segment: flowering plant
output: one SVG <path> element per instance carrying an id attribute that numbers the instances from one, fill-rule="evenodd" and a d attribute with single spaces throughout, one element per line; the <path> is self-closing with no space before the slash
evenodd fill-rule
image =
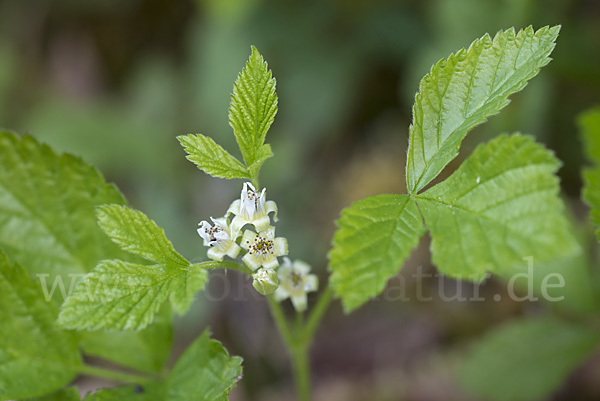
<path id="1" fill-rule="evenodd" d="M 509 96 L 523 88 L 548 62 L 560 27 L 545 28 L 501 31 L 493 38 L 486 34 L 470 46 L 437 63 L 423 79 L 416 95 L 408 146 L 406 170 L 407 194 L 372 195 L 342 210 L 327 261 L 330 278 L 320 281 L 307 263 L 286 257 L 295 250 L 284 236 L 275 236 L 278 206 L 259 185 L 260 167 L 274 154 L 265 137 L 278 111 L 274 77 L 259 52 L 253 47 L 248 62 L 235 81 L 228 118 L 244 161 L 238 160 L 209 137 L 199 134 L 178 136 L 189 160 L 214 177 L 243 180 L 240 198 L 233 201 L 222 217 L 200 221 L 197 231 L 207 249 L 207 261 L 192 263 L 178 253 L 161 228 L 143 213 L 127 206 L 124 197 L 90 165 L 68 155 L 59 155 L 28 136 L 21 138 L 11 132 L 0 133 L 0 199 L 5 203 L 0 211 L 0 320 L 3 330 L 0 339 L 0 399 L 80 400 L 76 389 L 67 385 L 79 374 L 111 378 L 129 385 L 91 393 L 85 400 L 225 400 L 242 375 L 242 359 L 231 356 L 207 331 L 194 342 L 168 371 L 164 367 L 168 356 L 172 312 L 186 314 L 196 293 L 204 289 L 211 269 L 236 269 L 250 277 L 257 292 L 264 295 L 292 360 L 299 400 L 311 399 L 309 349 L 315 333 L 333 297 L 339 299 L 348 314 L 382 292 L 427 231 L 431 236 L 432 261 L 446 276 L 478 282 L 492 273 L 501 275 L 523 266 L 525 256 L 541 261 L 561 258 L 581 250 L 564 215 L 555 173 L 560 164 L 554 155 L 531 137 L 519 134 L 502 135 L 478 147 L 447 179 L 434 181 L 456 156 L 467 132 L 507 105 Z M 528 331 L 560 345 L 566 337 L 586 352 L 598 343 L 586 327 L 566 327 L 563 321 L 551 320 Z M 46 275 L 76 274 L 80 279 L 65 301 L 44 292 L 29 277 L 41 273 Z M 132 369 L 136 373 L 90 365 L 81 354 L 97 356 Z M 281 304 L 289 299 L 297 314 L 293 325 Z M 564 370 L 550 372 L 550 384 L 567 375 L 569 363 Z M 599 197 L 590 189 L 588 200 L 595 206 Z M 595 182 L 595 171 L 590 172 L 589 183 Z"/>

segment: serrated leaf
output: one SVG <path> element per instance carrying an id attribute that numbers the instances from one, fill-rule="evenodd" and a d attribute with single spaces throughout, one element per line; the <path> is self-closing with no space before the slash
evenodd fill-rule
<path id="1" fill-rule="evenodd" d="M 599 341 L 597 333 L 589 328 L 548 317 L 514 321 L 490 333 L 476 344 L 459 372 L 460 381 L 467 391 L 491 401 L 529 401 L 545 399 L 560 387 L 570 372 L 585 360 L 598 345 Z"/>
<path id="2" fill-rule="evenodd" d="M 596 107 L 583 112 L 578 118 L 578 123 L 581 133 L 580 133 L 584 148 L 585 153 L 588 159 L 596 164 L 600 164 L 600 107 Z"/>
<path id="3" fill-rule="evenodd" d="M 78 279 L 96 266 L 101 259 L 110 258 L 137 260 L 114 244 L 98 226 L 95 213 L 96 206 L 108 203 L 125 203 L 124 198 L 114 186 L 107 183 L 98 171 L 78 158 L 66 154 L 58 155 L 52 149 L 29 136 L 21 138 L 14 133 L 0 132 L 0 232 L 0 248 L 36 278 L 47 295 L 60 304 Z M 169 351 L 166 347 L 148 349 L 147 344 L 162 330 L 156 330 L 151 333 L 81 333 L 81 342 L 86 353 L 88 344 L 95 344 L 92 354 L 141 370 L 156 370 L 156 364 L 166 359 Z M 130 349 L 138 350 L 135 360 L 126 360 Z M 170 330 L 170 322 L 164 322 L 162 332 Z M 145 367 L 141 365 L 145 359 L 153 363 Z M 117 354 L 120 359 L 112 359 Z"/>
<path id="4" fill-rule="evenodd" d="M 39 396 L 56 390 L 67 384 L 75 377 L 81 362 L 76 340 L 72 334 L 55 329 L 53 324 L 58 312 L 54 303 L 44 301 L 40 288 L 29 278 L 25 270 L 15 264 L 11 264 L 4 254 L 0 253 L 0 319 L 2 330 L 0 338 L 0 400 Z"/>
<path id="5" fill-rule="evenodd" d="M 29 398 L 21 401 L 80 401 L 80 397 L 78 389 L 75 387 L 69 387 L 69 388 L 62 390 L 46 395 L 38 397 L 33 398 Z"/>
<path id="6" fill-rule="evenodd" d="M 29 136 L 20 138 L 14 133 L 0 132 L 0 230 L 0 246 L 12 260 L 16 261 L 32 275 L 47 274 L 47 281 L 54 283 L 54 279 L 71 280 L 69 274 L 83 274 L 92 269 L 99 260 L 109 255 L 116 257 L 127 257 L 106 236 L 98 227 L 94 211 L 95 206 L 106 203 L 125 203 L 123 197 L 114 186 L 106 183 L 98 171 L 77 158 L 66 154 L 58 156 L 50 147 L 41 144 Z"/>
<path id="7" fill-rule="evenodd" d="M 218 341 L 210 339 L 206 330 L 183 354 L 179 359 L 165 381 L 152 382 L 134 386 L 126 386 L 100 390 L 86 397 L 84 401 L 186 401 L 190 400 L 199 401 L 224 401 L 228 399 L 227 395 L 240 378 L 242 371 L 240 357 L 230 357 L 227 352 Z"/>
<path id="8" fill-rule="evenodd" d="M 154 318 L 152 324 L 144 329 L 137 332 L 117 331 L 108 332 L 104 331 L 84 332 L 80 342 L 87 355 L 97 356 L 140 371 L 161 373 L 170 353 L 173 333 L 171 325 L 172 312 L 168 305 L 164 305 Z"/>
<path id="9" fill-rule="evenodd" d="M 561 164 L 550 151 L 538 144 L 530 137 L 518 135 L 503 135 L 484 145 L 480 145 L 452 176 L 417 197 L 418 204 L 432 237 L 431 248 L 434 262 L 443 273 L 453 277 L 474 280 L 481 280 L 488 271 L 499 273 L 527 263 L 522 258 L 532 257 L 537 263 L 568 255 L 577 250 L 578 246 L 570 232 L 568 223 L 563 213 L 563 205 L 558 196 L 558 179 L 554 174 Z"/>
<path id="10" fill-rule="evenodd" d="M 176 290 L 171 292 L 169 299 L 176 313 L 180 315 L 185 314 L 191 305 L 197 292 L 198 292 L 204 288 L 208 280 L 208 274 L 205 268 L 206 264 L 193 264 L 185 274 L 179 275 L 174 279 L 173 286 Z"/>
<path id="11" fill-rule="evenodd" d="M 256 48 L 252 46 L 252 53 L 244 68 L 235 81 L 229 111 L 229 122 L 232 127 L 245 162 L 246 166 L 251 166 L 260 159 L 261 149 L 264 143 L 267 132 L 274 120 L 277 110 L 277 96 L 275 91 L 276 83 L 268 66 Z"/>
<path id="12" fill-rule="evenodd" d="M 583 176 L 584 186 L 582 196 L 586 204 L 591 208 L 590 215 L 593 223 L 596 228 L 596 235 L 600 241 L 600 108 L 589 110 L 581 115 L 578 120 L 585 151 L 589 160 L 593 162 L 593 167 L 584 169 Z"/>
<path id="13" fill-rule="evenodd" d="M 336 295 L 341 297 L 346 313 L 350 312 L 363 304 L 371 298 L 382 292 L 388 279 L 397 274 L 403 263 L 424 233 L 423 222 L 415 202 L 406 195 L 377 195 L 362 200 L 343 210 L 340 218 L 337 222 L 338 228 L 333 239 L 333 247 L 329 254 L 329 268 L 331 272 L 330 283 Z"/>
<path id="14" fill-rule="evenodd" d="M 90 393 L 85 397 L 84 401 L 166 401 L 165 395 L 166 391 L 164 382 L 151 382 L 143 384 L 126 386 L 122 386 L 106 389 L 100 389 L 94 393 Z"/>
<path id="15" fill-rule="evenodd" d="M 237 357 L 230 357 L 226 350 L 218 341 L 210 339 L 208 331 L 205 331 L 185 352 L 179 359 L 171 371 L 167 380 L 167 401 L 187 401 L 193 399 L 199 401 L 215 401 L 224 399 L 242 375 L 241 358 Z"/>
<path id="16" fill-rule="evenodd" d="M 142 265 L 116 260 L 107 260 L 102 262 L 76 286 L 74 293 L 63 303 L 57 324 L 63 328 L 96 330 L 100 329 L 123 330 L 140 330 L 149 325 L 161 306 L 170 296 L 176 310 L 183 313 L 189 308 L 195 292 L 203 288 L 208 276 L 204 268 L 215 263 L 211 262 L 180 268 L 167 265 Z M 184 294 L 173 297 L 173 293 L 180 293 Z"/>
<path id="17" fill-rule="evenodd" d="M 249 179 L 251 178 L 245 166 L 210 138 L 200 134 L 194 135 L 191 134 L 178 136 L 177 138 L 188 154 L 187 159 L 195 164 L 200 169 L 211 176 L 230 179 L 235 178 L 242 178 Z"/>
<path id="18" fill-rule="evenodd" d="M 261 167 L 265 160 L 273 156 L 273 153 L 269 144 L 264 144 L 258 151 L 256 155 L 256 159 L 254 163 L 248 167 L 248 171 L 249 171 L 251 176 L 256 174 L 256 173 Z"/>
<path id="19" fill-rule="evenodd" d="M 535 31 L 530 27 L 515 34 L 514 29 L 498 32 L 493 40 L 487 34 L 471 44 L 468 50 L 464 49 L 437 63 L 428 75 L 423 78 L 413 106 L 413 121 L 410 127 L 410 134 L 406 174 L 407 187 L 410 194 L 415 194 L 432 181 L 457 154 L 462 140 L 471 129 L 499 111 L 509 103 L 508 96 L 521 90 L 538 71 L 550 61 L 549 54 L 553 51 L 560 26 L 550 28 L 545 27 Z"/>
<path id="20" fill-rule="evenodd" d="M 122 205 L 104 205 L 97 208 L 98 222 L 107 235 L 124 250 L 159 264 L 187 268 L 190 264 L 185 258 L 175 251 L 172 244 L 166 237 L 163 229 L 141 212 Z"/>

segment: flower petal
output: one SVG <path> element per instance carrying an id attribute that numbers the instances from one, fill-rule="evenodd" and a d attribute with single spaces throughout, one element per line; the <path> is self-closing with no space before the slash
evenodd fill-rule
<path id="1" fill-rule="evenodd" d="M 267 268 L 268 269 L 274 269 L 278 267 L 279 265 L 279 263 L 277 257 L 273 256 L 271 256 L 267 258 L 262 262 L 263 267 Z"/>
<path id="2" fill-rule="evenodd" d="M 217 261 L 222 261 L 224 256 L 227 254 L 216 247 L 211 247 L 207 252 L 207 256 L 211 259 Z"/>
<path id="3" fill-rule="evenodd" d="M 253 254 L 247 253 L 243 258 L 242 256 L 242 261 L 253 271 L 254 271 L 259 268 L 262 264 L 262 259 L 257 257 Z"/>
<path id="4" fill-rule="evenodd" d="M 270 225 L 270 219 L 267 214 L 263 216 L 258 218 L 256 218 L 251 221 L 248 222 L 253 225 L 258 232 L 261 232 L 266 230 Z"/>
<path id="5" fill-rule="evenodd" d="M 289 293 L 280 285 L 277 289 L 273 295 L 275 301 L 280 302 L 288 298 L 289 297 Z M 281 281 L 281 277 L 280 275 L 280 279 Z"/>
<path id="6" fill-rule="evenodd" d="M 245 249 L 246 250 L 250 249 L 249 248 L 254 242 L 257 236 L 257 234 L 250 230 L 246 230 L 243 235 L 241 241 L 241 247 Z"/>
<path id="7" fill-rule="evenodd" d="M 274 222 L 277 222 L 278 220 L 277 216 L 278 210 L 276 203 L 273 201 L 267 201 L 265 204 L 265 212 L 268 216 L 269 213 L 274 212 L 274 214 L 273 218 Z"/>
<path id="8" fill-rule="evenodd" d="M 288 246 L 287 239 L 283 238 L 284 237 L 274 238 L 274 255 L 279 256 L 287 255 L 288 253 Z"/>
<path id="9" fill-rule="evenodd" d="M 295 295 L 291 297 L 291 300 L 293 304 L 296 311 L 301 312 L 305 311 L 307 307 L 307 298 L 306 293 L 302 293 L 302 294 Z"/>
<path id="10" fill-rule="evenodd" d="M 313 274 L 308 274 L 305 278 L 303 289 L 306 293 L 307 292 L 317 291 L 318 287 L 318 280 L 317 276 Z"/>
<path id="11" fill-rule="evenodd" d="M 232 242 L 231 242 L 230 246 L 223 252 L 232 259 L 238 258 L 237 257 L 241 249 L 236 243 Z"/>

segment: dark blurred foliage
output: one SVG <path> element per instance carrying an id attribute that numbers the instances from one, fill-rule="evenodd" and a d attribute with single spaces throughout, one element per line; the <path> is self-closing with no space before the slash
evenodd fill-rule
<path id="1" fill-rule="evenodd" d="M 553 61 L 502 113 L 474 131 L 462 145 L 462 159 L 478 144 L 502 132 L 519 131 L 532 134 L 553 149 L 565 164 L 560 173 L 565 194 L 581 225 L 586 212 L 579 201 L 582 152 L 575 123 L 576 114 L 600 101 L 600 3 L 594 0 L 317 0 L 313 1 L 239 0 L 167 1 L 154 0 L 0 0 L 0 126 L 31 134 L 60 150 L 77 154 L 98 167 L 109 180 L 116 182 L 134 207 L 143 210 L 164 227 L 177 248 L 191 258 L 204 258 L 204 250 L 195 232 L 197 221 L 224 213 L 241 188 L 241 184 L 207 177 L 186 160 L 175 136 L 186 133 L 204 132 L 237 156 L 235 141 L 226 118 L 232 84 L 254 44 L 268 61 L 278 82 L 279 113 L 268 137 L 276 156 L 266 162 L 261 179 L 268 187 L 268 198 L 278 201 L 280 212 L 279 234 L 289 238 L 292 257 L 310 261 L 325 283 L 326 254 L 340 209 L 369 194 L 404 191 L 404 164 L 412 102 L 420 80 L 433 63 L 487 33 L 510 27 L 563 25 Z M 442 302 L 438 295 L 430 302 L 412 302 L 388 293 L 387 302 L 379 299 L 347 318 L 335 304 L 317 337 L 313 351 L 317 400 L 438 400 L 467 399 L 455 385 L 452 376 L 461 351 L 470 339 L 512 316 L 546 309 L 545 305 L 508 302 Z M 179 321 L 178 351 L 208 323 L 231 352 L 245 357 L 245 378 L 231 399 L 292 400 L 287 359 L 264 304 L 244 278 L 232 273 L 214 276 L 209 290 L 197 303 L 192 313 Z M 419 265 L 433 274 L 425 239 L 394 283 L 402 282 L 408 297 L 418 290 L 411 275 Z M 585 388 L 591 398 L 600 396 L 600 388 L 581 370 L 554 400 L 574 399 L 574 388 Z M 502 290 L 502 283 L 492 280 L 481 289 L 491 294 Z M 441 280 L 433 277 L 425 290 L 436 294 Z M 442 279 L 449 287 L 459 284 Z"/>

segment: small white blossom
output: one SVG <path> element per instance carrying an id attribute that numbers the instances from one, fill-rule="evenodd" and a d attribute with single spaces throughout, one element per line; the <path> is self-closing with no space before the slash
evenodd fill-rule
<path id="1" fill-rule="evenodd" d="M 273 269 L 280 265 L 276 257 L 287 255 L 288 251 L 287 239 L 281 237 L 275 238 L 275 228 L 269 225 L 265 230 L 257 234 L 250 230 L 246 230 L 242 236 L 241 245 L 248 252 L 241 260 L 253 271 L 262 266 L 267 269 Z"/>
<path id="2" fill-rule="evenodd" d="M 264 295 L 268 295 L 273 293 L 278 287 L 279 283 L 277 273 L 272 269 L 260 268 L 252 275 L 253 279 L 253 285 L 256 290 L 260 293 Z"/>
<path id="3" fill-rule="evenodd" d="M 204 241 L 204 245 L 210 247 L 206 255 L 211 259 L 217 261 L 222 261 L 224 256 L 226 255 L 235 260 L 241 249 L 235 242 L 235 240 L 239 231 L 233 231 L 225 218 L 212 219 L 213 223 L 212 227 L 206 220 L 199 223 L 200 227 L 197 231 Z"/>
<path id="4" fill-rule="evenodd" d="M 278 269 L 279 285 L 274 294 L 275 300 L 279 302 L 289 297 L 293 304 L 295 309 L 300 312 L 306 310 L 307 304 L 307 292 L 317 291 L 318 287 L 318 278 L 313 274 L 308 274 L 310 270 L 310 266 L 303 261 L 297 260 L 292 263 L 289 258 L 286 257 L 282 266 Z"/>
<path id="5" fill-rule="evenodd" d="M 249 224 L 253 225 L 257 232 L 264 231 L 270 224 L 269 213 L 274 212 L 273 220 L 277 222 L 277 204 L 273 201 L 266 201 L 265 197 L 266 187 L 260 193 L 255 189 L 251 183 L 245 182 L 241 194 L 240 199 L 236 199 L 230 206 L 226 215 L 235 214 L 231 224 L 232 228 L 239 231 L 244 225 Z"/>

